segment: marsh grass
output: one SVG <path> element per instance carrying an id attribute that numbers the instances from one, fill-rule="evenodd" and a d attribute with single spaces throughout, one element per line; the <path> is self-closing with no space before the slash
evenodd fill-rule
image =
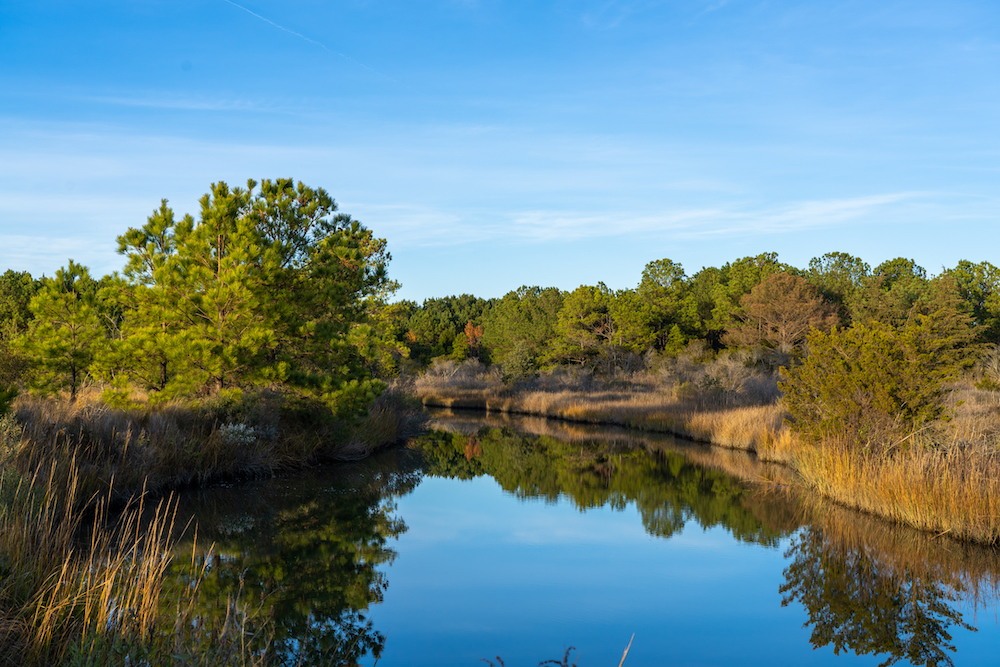
<path id="1" fill-rule="evenodd" d="M 174 517 L 172 502 L 162 500 L 149 513 L 141 497 L 112 522 L 104 498 L 79 503 L 79 473 L 71 466 L 66 488 L 56 489 L 56 475 L 17 479 L 8 469 L 0 481 L 0 664 L 33 666 L 61 664 L 92 665 L 121 664 L 211 664 L 234 665 L 260 664 L 266 656 L 266 644 L 248 642 L 249 616 L 233 600 L 234 613 L 223 623 L 208 628 L 194 614 L 192 601 L 197 589 L 197 572 L 186 594 L 165 603 L 162 591 L 165 573 L 171 559 L 170 535 Z M 215 651 L 212 663 L 194 656 L 211 643 L 228 650 L 225 654 Z"/>
<path id="2" fill-rule="evenodd" d="M 766 460 L 789 461 L 795 445 L 783 423 L 785 413 L 779 404 L 740 406 L 717 405 L 709 399 L 693 400 L 678 399 L 674 394 L 643 390 L 631 392 L 622 389 L 591 391 L 501 391 L 479 390 L 471 392 L 435 391 L 418 388 L 418 396 L 426 406 L 481 409 L 490 412 L 541 416 L 588 424 L 616 425 L 639 430 L 672 434 L 725 447 L 753 451 Z"/>
<path id="3" fill-rule="evenodd" d="M 802 482 L 837 503 L 933 533 L 993 545 L 1000 544 L 1000 393 L 976 388 L 968 380 L 951 385 L 946 401 L 948 419 L 875 451 L 862 449 L 853 443 L 829 439 L 816 445 L 797 445 L 793 461 Z"/>
<path id="4" fill-rule="evenodd" d="M 805 484 L 838 503 L 934 533 L 990 544 L 1000 543 L 1000 456 L 996 450 L 990 451 L 969 447 L 934 448 L 914 446 L 888 454 L 865 452 L 844 443 L 828 441 L 818 445 L 800 448 L 794 459 L 798 472 Z"/>
<path id="5" fill-rule="evenodd" d="M 389 388 L 370 408 L 364 418 L 353 424 L 340 423 L 326 416 L 321 406 L 274 389 L 219 396 L 198 402 L 173 402 L 155 406 L 110 407 L 103 402 L 97 389 L 83 390 L 75 403 L 53 398 L 20 397 L 14 406 L 16 421 L 0 423 L 5 463 L 23 474 L 53 479 L 53 488 L 68 488 L 72 474 L 80 491 L 77 501 L 100 496 L 121 504 L 141 492 L 163 493 L 170 489 L 226 479 L 268 476 L 280 470 L 296 468 L 327 460 L 361 458 L 376 449 L 413 434 L 421 428 L 421 409 L 396 388 Z"/>
<path id="6" fill-rule="evenodd" d="M 741 352 L 724 353 L 713 357 L 705 350 L 691 349 L 675 358 L 665 358 L 646 364 L 646 370 L 625 375 L 598 377 L 586 366 L 558 367 L 512 386 L 505 385 L 500 376 L 477 362 L 457 363 L 441 359 L 416 381 L 413 392 L 427 406 L 476 409 L 507 414 L 535 415 L 588 424 L 616 425 L 644 431 L 668 433 L 725 447 L 752 451 L 768 461 L 790 461 L 794 444 L 782 422 L 786 415 L 778 402 L 777 377 L 773 368 L 753 354 Z"/>
<path id="7" fill-rule="evenodd" d="M 0 665 L 263 665 L 274 661 L 270 652 L 271 622 L 237 596 L 224 601 L 226 613 L 207 619 L 198 615 L 196 601 L 209 559 L 191 556 L 191 570 L 183 586 L 163 591 L 165 573 L 171 558 L 172 504 L 164 499 L 151 511 L 146 500 L 175 487 L 233 477 L 259 476 L 328 459 L 356 458 L 420 430 L 425 419 L 421 406 L 396 388 L 385 392 L 358 423 L 346 425 L 327 420 L 312 404 L 271 391 L 224 395 L 197 403 L 172 403 L 149 408 L 134 400 L 122 407 L 106 406 L 97 390 L 84 390 L 75 403 L 54 399 L 19 397 L 12 414 L 0 418 Z"/>

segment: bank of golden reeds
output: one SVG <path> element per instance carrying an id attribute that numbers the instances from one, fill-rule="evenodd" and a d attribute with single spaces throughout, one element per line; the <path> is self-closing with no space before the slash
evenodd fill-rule
<path id="1" fill-rule="evenodd" d="M 167 566 L 171 560 L 169 538 L 173 517 L 168 501 L 159 503 L 150 519 L 141 498 L 111 525 L 105 515 L 106 502 L 79 503 L 78 473 L 69 475 L 66 488 L 53 488 L 57 478 L 50 473 L 45 484 L 37 477 L 18 481 L 8 469 L 0 481 L 0 665 L 34 666 L 64 664 L 101 665 L 109 664 L 184 665 L 207 664 L 234 665 L 262 664 L 266 657 L 266 641 L 250 642 L 248 616 L 238 608 L 227 623 L 209 629 L 193 615 L 193 597 L 197 589 L 197 572 L 184 596 L 166 603 L 161 595 Z M 211 643 L 216 645 L 211 662 L 197 651 Z M 79 509 L 84 504 L 91 508 L 85 513 Z"/>
<path id="2" fill-rule="evenodd" d="M 754 451 L 763 459 L 773 461 L 789 461 L 794 443 L 783 422 L 785 414 L 779 404 L 749 406 L 729 405 L 704 399 L 696 401 L 679 399 L 672 394 L 663 392 L 587 391 L 533 391 L 511 392 L 500 390 L 476 390 L 464 392 L 418 389 L 417 395 L 426 406 L 480 409 L 490 412 L 541 416 L 582 423 L 615 425 L 644 431 L 666 433 L 730 448 Z"/>
<path id="3" fill-rule="evenodd" d="M 996 453 L 973 448 L 946 447 L 936 448 L 915 446 L 885 454 L 865 452 L 843 443 L 827 442 L 818 445 L 799 448 L 795 458 L 795 465 L 804 483 L 835 502 L 924 530 L 989 544 L 1000 543 L 1000 458 Z"/>
<path id="4" fill-rule="evenodd" d="M 799 441 L 784 422 L 785 413 L 779 402 L 762 405 L 731 405 L 711 394 L 691 398 L 668 391 L 653 391 L 644 386 L 621 390 L 512 391 L 497 387 L 453 390 L 427 383 L 416 390 L 425 405 L 482 409 L 497 413 L 534 415 L 591 424 L 607 424 L 654 432 L 670 433 L 717 445 L 755 452 L 763 460 L 787 464 L 796 475 L 779 477 L 812 489 L 839 504 L 930 532 L 988 544 L 1000 544 L 1000 393 L 974 389 L 969 383 L 954 385 L 948 399 L 950 419 L 934 432 L 932 438 L 922 436 L 881 454 L 865 452 L 847 444 L 832 442 L 812 446 Z"/>
<path id="5" fill-rule="evenodd" d="M 700 466 L 721 471 L 752 484 L 788 486 L 794 473 L 790 467 L 765 460 L 743 449 L 706 446 L 708 444 L 682 443 L 669 433 L 555 419 L 538 416 L 499 412 L 482 415 L 473 415 L 461 410 L 437 409 L 431 412 L 429 428 L 475 436 L 484 425 L 499 428 L 510 427 L 521 433 L 550 437 L 564 442 L 579 443 L 614 443 L 632 447 L 640 447 L 649 451 L 666 451 L 678 453 Z"/>

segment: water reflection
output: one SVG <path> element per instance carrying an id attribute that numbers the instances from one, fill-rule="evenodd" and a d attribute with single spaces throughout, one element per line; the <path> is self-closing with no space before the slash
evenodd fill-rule
<path id="1" fill-rule="evenodd" d="M 692 519 L 703 528 L 722 526 L 740 541 L 776 547 L 780 538 L 788 533 L 787 529 L 766 524 L 755 515 L 747 486 L 727 473 L 697 465 L 680 453 L 668 451 L 648 451 L 621 441 L 573 443 L 546 436 L 531 436 L 506 428 L 484 428 L 471 437 L 461 433 L 431 432 L 417 439 L 412 445 L 425 459 L 424 471 L 427 475 L 463 479 L 489 474 L 507 491 L 521 498 L 544 498 L 553 502 L 560 497 L 568 498 L 581 510 L 606 506 L 621 510 L 634 503 L 648 532 L 658 537 L 670 537 L 680 532 Z"/>
<path id="2" fill-rule="evenodd" d="M 953 665 L 949 652 L 956 651 L 949 629 L 953 626 L 974 631 L 957 608 L 960 592 L 943 583 L 907 570 L 900 572 L 862 550 L 847 549 L 828 538 L 821 529 L 810 526 L 799 532 L 786 555 L 792 560 L 784 573 L 786 582 L 781 588 L 783 606 L 797 600 L 807 610 L 812 631 L 810 640 L 814 647 L 832 645 L 836 654 L 849 649 L 855 653 L 888 655 L 881 667 L 894 664 L 904 659 L 915 665 Z"/>
<path id="3" fill-rule="evenodd" d="M 781 480 L 782 473 L 741 453 L 677 443 L 670 438 L 612 430 L 602 431 L 535 421 L 527 424 L 533 435 L 507 425 L 464 418 L 452 422 L 437 420 L 438 427 L 403 448 L 371 460 L 325 472 L 190 494 L 183 500 L 178 516 L 193 516 L 198 525 L 198 548 L 188 540 L 178 547 L 179 554 L 196 549 L 208 572 L 198 603 L 205 618 L 226 614 L 226 597 L 239 594 L 273 621 L 275 653 L 290 665 L 354 665 L 364 656 L 380 656 L 387 638 L 369 619 L 369 609 L 383 601 L 396 555 L 392 544 L 408 529 L 396 511 L 396 500 L 412 491 L 424 476 L 465 479 L 489 475 L 507 492 L 521 499 L 568 500 L 582 511 L 603 506 L 623 510 L 634 505 L 648 534 L 670 539 L 690 525 L 723 529 L 738 541 L 772 550 L 786 544 L 784 582 L 776 597 L 755 604 L 802 606 L 813 648 L 829 646 L 837 653 L 875 654 L 885 657 L 884 666 L 903 661 L 920 665 L 951 665 L 955 630 L 974 630 L 961 611 L 969 600 L 994 609 L 999 570 L 997 553 L 900 528 L 779 489 L 747 482 Z M 168 588 L 186 586 L 190 576 L 186 565 L 176 570 Z M 205 546 L 215 542 L 210 558 Z"/>
<path id="4" fill-rule="evenodd" d="M 407 529 L 403 521 L 394 515 L 393 499 L 412 490 L 419 481 L 411 456 L 390 456 L 324 476 L 312 475 L 201 493 L 184 499 L 178 514 L 193 516 L 198 524 L 198 545 L 214 544 L 213 550 L 201 549 L 197 565 L 207 568 L 197 602 L 199 614 L 208 620 L 228 613 L 227 599 L 238 596 L 257 609 L 259 617 L 273 621 L 273 636 L 256 638 L 261 642 L 269 639 L 276 661 L 295 665 L 354 665 L 363 654 L 379 656 L 386 639 L 364 615 L 370 606 L 381 601 L 388 583 L 385 568 L 397 555 L 388 544 Z M 188 585 L 191 568 L 179 558 L 167 588 Z M 179 544 L 178 552 L 190 554 L 195 545 L 190 541 Z"/>

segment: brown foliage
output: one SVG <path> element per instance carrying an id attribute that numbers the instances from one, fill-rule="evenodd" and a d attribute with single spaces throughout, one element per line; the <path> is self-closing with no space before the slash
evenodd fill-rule
<path id="1" fill-rule="evenodd" d="M 839 322 L 833 305 L 824 302 L 816 289 L 800 277 L 781 272 L 769 276 L 741 299 L 741 306 L 744 312 L 740 322 L 726 334 L 726 343 L 742 346 L 763 345 L 789 353 L 803 344 L 810 329 L 828 330 Z"/>

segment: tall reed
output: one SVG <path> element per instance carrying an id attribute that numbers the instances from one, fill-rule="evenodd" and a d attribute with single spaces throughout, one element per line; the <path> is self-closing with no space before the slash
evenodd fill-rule
<path id="1" fill-rule="evenodd" d="M 941 447 L 914 446 L 887 453 L 864 452 L 848 443 L 829 441 L 813 446 L 801 447 L 794 458 L 798 472 L 806 484 L 836 502 L 925 530 L 988 544 L 1000 544 L 1000 452 L 967 447 Z"/>
<path id="2" fill-rule="evenodd" d="M 244 606 L 231 599 L 232 612 L 222 624 L 206 625 L 195 614 L 194 600 L 202 573 L 193 572 L 188 587 L 171 600 L 162 592 L 172 547 L 169 537 L 174 519 L 173 504 L 168 500 L 147 509 L 142 496 L 112 522 L 105 497 L 80 502 L 79 472 L 71 460 L 67 480 L 54 475 L 19 479 L 8 468 L 0 474 L 0 665 L 37 666 L 63 664 L 98 665 L 114 664 L 179 665 L 264 665 L 268 659 L 265 624 L 256 624 Z M 54 488 L 61 480 L 69 485 L 63 489 Z"/>
<path id="3" fill-rule="evenodd" d="M 168 503 L 158 504 L 149 523 L 139 524 L 145 508 L 141 500 L 112 528 L 106 527 L 105 502 L 98 501 L 85 526 L 77 498 L 79 479 L 76 473 L 70 475 L 67 488 L 57 491 L 53 486 L 57 477 L 50 475 L 44 485 L 36 478 L 15 481 L 7 470 L 0 481 L 4 498 L 0 527 L 0 553 L 4 567 L 0 571 L 0 611 L 5 621 L 0 636 L 0 653 L 10 662 L 14 657 L 23 664 L 55 664 L 63 661 L 72 647 L 91 638 L 110 633 L 130 642 L 149 636 L 158 617 L 160 585 L 170 556 L 165 539 L 173 519 Z M 89 539 L 82 538 L 88 528 Z"/>

